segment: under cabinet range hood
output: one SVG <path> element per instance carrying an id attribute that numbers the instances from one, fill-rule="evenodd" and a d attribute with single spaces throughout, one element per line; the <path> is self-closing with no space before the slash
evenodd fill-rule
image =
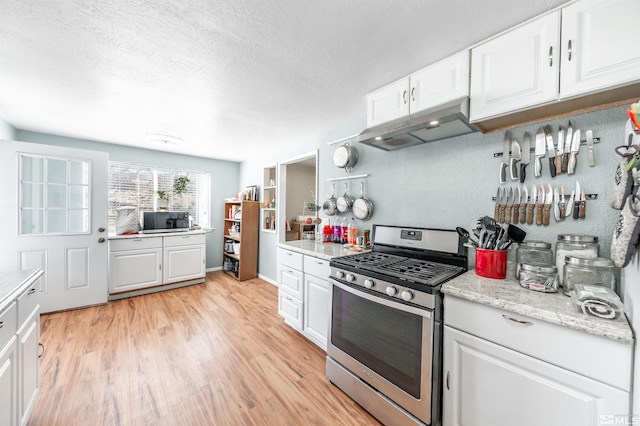
<path id="1" fill-rule="evenodd" d="M 404 148 L 420 144 L 470 133 L 478 130 L 468 122 L 469 110 L 469 98 L 467 97 L 442 105 L 418 112 L 409 116 L 366 129 L 358 135 L 358 142 L 388 151 Z"/>

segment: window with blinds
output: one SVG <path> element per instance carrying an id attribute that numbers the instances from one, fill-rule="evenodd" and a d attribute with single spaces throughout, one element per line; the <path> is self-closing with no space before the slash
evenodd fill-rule
<path id="1" fill-rule="evenodd" d="M 108 197 L 109 211 L 108 218 L 110 232 L 115 232 L 115 225 L 117 210 L 122 207 L 136 207 L 140 224 L 142 224 L 142 212 L 163 210 L 176 211 L 189 211 L 194 223 L 204 228 L 210 227 L 209 213 L 210 203 L 210 173 L 180 169 L 171 169 L 123 162 L 109 161 Z M 189 179 L 184 192 L 178 195 L 174 193 L 174 182 L 176 178 L 185 176 Z M 164 200 L 159 198 L 158 191 L 164 191 L 165 195 Z"/>

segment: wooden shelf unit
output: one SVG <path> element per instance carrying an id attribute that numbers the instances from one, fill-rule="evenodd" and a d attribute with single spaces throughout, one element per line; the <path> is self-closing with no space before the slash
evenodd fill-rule
<path id="1" fill-rule="evenodd" d="M 224 268 L 224 263 L 228 258 L 237 263 L 237 274 L 236 278 L 241 281 L 257 277 L 258 235 L 258 224 L 260 203 L 256 201 L 225 201 L 223 252 L 223 270 Z M 232 240 L 240 244 L 239 256 L 232 253 L 227 253 L 225 249 L 225 244 L 227 240 Z M 230 236 L 229 231 L 235 224 L 240 224 L 240 234 L 236 237 Z M 237 219 L 230 217 L 230 212 L 235 208 L 241 211 L 241 218 Z M 235 275 L 233 271 L 224 271 L 228 274 Z"/>

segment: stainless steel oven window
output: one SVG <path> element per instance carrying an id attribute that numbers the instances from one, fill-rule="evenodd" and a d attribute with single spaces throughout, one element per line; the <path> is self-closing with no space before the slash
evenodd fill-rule
<path id="1" fill-rule="evenodd" d="M 331 324 L 331 343 L 392 383 L 417 399 L 421 397 L 421 377 L 422 359 L 423 317 L 379 304 L 342 290 L 334 285 L 333 290 Z"/>

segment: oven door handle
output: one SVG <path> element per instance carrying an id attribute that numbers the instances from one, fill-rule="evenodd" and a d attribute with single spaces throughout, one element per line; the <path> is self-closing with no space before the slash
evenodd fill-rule
<path id="1" fill-rule="evenodd" d="M 332 284 L 344 291 L 365 299 L 391 308 L 425 317 L 431 319 L 432 317 L 432 312 L 425 308 L 420 308 L 389 300 L 383 297 L 370 294 L 346 285 L 332 278 L 331 279 Z"/>

